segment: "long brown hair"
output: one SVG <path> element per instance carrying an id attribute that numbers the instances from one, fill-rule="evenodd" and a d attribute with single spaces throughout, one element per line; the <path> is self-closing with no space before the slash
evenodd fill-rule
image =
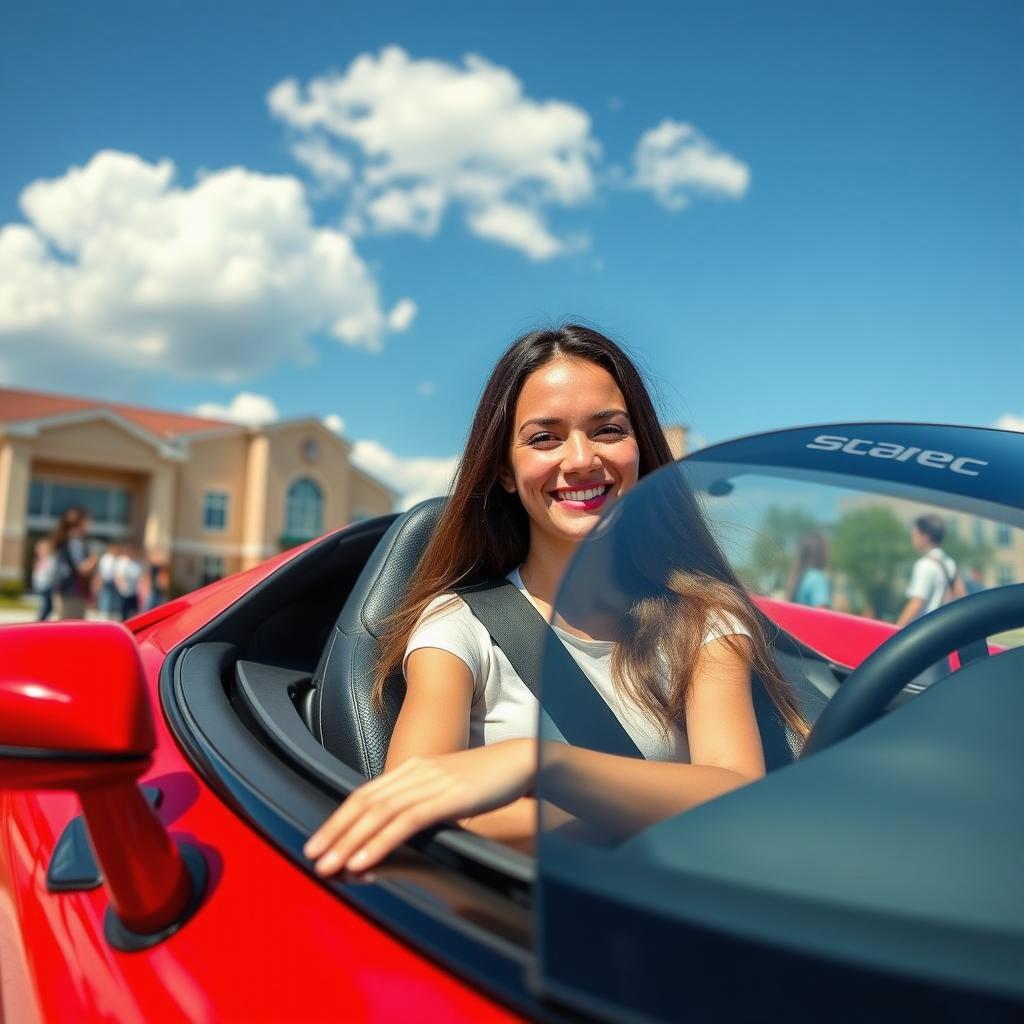
<path id="1" fill-rule="evenodd" d="M 531 332 L 517 339 L 497 363 L 484 388 L 456 474 L 453 489 L 397 612 L 385 624 L 374 677 L 374 699 L 381 703 L 388 680 L 399 670 L 409 637 L 429 602 L 460 585 L 504 576 L 526 560 L 530 537 L 529 518 L 517 494 L 504 491 L 498 476 L 507 465 L 516 401 L 528 376 L 555 358 L 583 359 L 606 369 L 622 393 L 639 450 L 639 477 L 674 461 L 645 383 L 633 362 L 617 344 L 591 328 L 573 324 Z M 687 565 L 661 577 L 631 611 L 633 626 L 623 635 L 612 660 L 613 679 L 662 727 L 680 721 L 704 638 L 704 625 L 719 611 L 730 612 L 750 629 L 753 649 L 752 666 L 763 678 L 769 695 L 785 721 L 801 733 L 806 730 L 793 696 L 772 663 L 760 617 L 716 545 L 693 498 L 686 489 L 685 522 L 679 526 L 694 543 L 687 543 Z M 653 652 L 671 637 L 673 689 L 667 698 L 657 686 Z"/>
<path id="2" fill-rule="evenodd" d="M 54 551 L 66 544 L 74 530 L 90 518 L 86 510 L 78 506 L 70 506 L 65 509 L 53 530 L 49 539 Z"/>

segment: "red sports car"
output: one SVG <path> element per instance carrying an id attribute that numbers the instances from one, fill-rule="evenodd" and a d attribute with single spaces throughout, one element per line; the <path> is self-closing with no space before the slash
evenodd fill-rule
<path id="1" fill-rule="evenodd" d="M 436 519 L 438 503 L 349 527 L 119 625 L 77 622 L 0 628 L 0 1007 L 3 1021 L 506 1020 L 850 1020 L 906 1018 L 1020 1020 L 1024 1015 L 1024 587 L 1024 452 L 1024 437 L 1006 432 L 900 424 L 847 424 L 789 430 L 715 445 L 647 477 L 603 518 L 576 557 L 557 602 L 564 616 L 611 630 L 638 600 L 656 598 L 686 554 L 672 511 L 696 495 L 734 568 L 776 627 L 775 656 L 813 725 L 806 743 L 787 733 L 755 689 L 769 773 L 758 782 L 614 843 L 539 829 L 536 857 L 528 857 L 452 826 L 423 833 L 365 879 L 315 877 L 301 850 L 305 839 L 352 788 L 381 770 L 402 687 L 396 684 L 383 711 L 369 697 L 378 626 L 394 608 Z M 912 525 L 921 515 L 940 516 L 947 536 L 941 548 L 976 592 L 939 605 L 899 632 L 894 626 L 920 553 L 911 548 Z M 558 702 L 557 660 L 545 656 L 544 704 Z M 803 539 L 818 534 L 814 565 L 799 562 Z M 542 764 L 537 790 L 543 826 L 546 783 Z"/>

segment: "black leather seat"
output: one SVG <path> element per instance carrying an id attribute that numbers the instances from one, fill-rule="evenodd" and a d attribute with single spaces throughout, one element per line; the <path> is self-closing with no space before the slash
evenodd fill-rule
<path id="1" fill-rule="evenodd" d="M 332 754 L 371 779 L 383 771 L 390 738 L 404 694 L 404 682 L 400 671 L 389 680 L 384 691 L 384 709 L 379 709 L 372 700 L 373 676 L 383 622 L 397 610 L 408 582 L 439 519 L 445 498 L 434 498 L 417 505 L 394 522 L 376 548 L 353 587 L 324 650 L 314 678 L 315 694 L 312 711 L 312 731 Z"/>
<path id="2" fill-rule="evenodd" d="M 376 548 L 353 587 L 326 646 L 314 678 L 315 687 L 310 726 L 314 734 L 333 755 L 371 779 L 383 771 L 392 731 L 404 696 L 405 683 L 399 670 L 386 683 L 383 708 L 378 708 L 372 699 L 373 677 L 383 622 L 396 611 L 443 509 L 445 498 L 434 498 L 417 505 L 394 522 Z M 769 770 L 792 761 L 800 741 L 783 726 L 759 679 L 755 679 L 754 702 Z M 786 654 L 776 651 L 777 664 L 796 691 L 806 717 L 813 723 L 825 702 L 825 697 L 809 680 L 804 659 Z"/>

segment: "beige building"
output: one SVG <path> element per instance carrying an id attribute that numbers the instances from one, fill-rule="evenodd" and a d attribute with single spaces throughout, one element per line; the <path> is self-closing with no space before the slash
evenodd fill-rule
<path id="1" fill-rule="evenodd" d="M 675 459 L 679 459 L 689 452 L 689 427 L 679 424 L 665 425 L 663 428 L 670 451 Z"/>
<path id="2" fill-rule="evenodd" d="M 349 463 L 350 444 L 312 418 L 258 427 L 66 396 L 0 389 L 0 580 L 28 581 L 34 541 L 49 534 L 64 508 L 76 504 L 89 510 L 95 541 L 137 543 L 152 559 L 169 562 L 175 587 L 186 590 L 256 564 L 271 555 L 335 527 L 392 510 L 397 494 Z"/>

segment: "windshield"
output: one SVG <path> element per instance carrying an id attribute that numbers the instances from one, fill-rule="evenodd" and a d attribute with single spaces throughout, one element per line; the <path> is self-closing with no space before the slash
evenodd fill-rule
<path id="1" fill-rule="evenodd" d="M 579 745 L 660 760 L 688 760 L 685 702 L 675 691 L 690 669 L 674 656 L 683 645 L 695 660 L 710 639 L 761 632 L 772 664 L 794 691 L 804 720 L 811 722 L 848 673 L 897 630 L 944 605 L 976 592 L 1024 581 L 1024 531 L 1001 518 L 998 506 L 908 484 L 784 467 L 702 459 L 683 461 L 643 479 L 595 528 L 579 550 L 561 587 L 544 663 L 542 734 Z M 778 729 L 789 737 L 783 763 L 798 742 L 758 676 L 754 687 L 763 742 L 769 748 Z M 957 654 L 951 654 L 907 683 L 907 694 L 918 693 L 957 668 Z M 1024 646 L 1024 628 L 991 636 L 993 647 Z M 699 637 L 678 628 L 688 617 L 700 619 Z M 576 669 L 602 697 L 596 702 Z"/>
<path id="2" fill-rule="evenodd" d="M 652 927 L 650 915 L 692 913 L 714 891 L 702 881 L 696 889 L 679 850 L 667 855 L 661 825 L 709 820 L 732 796 L 681 813 L 619 779 L 575 793 L 564 752 L 580 748 L 655 761 L 689 761 L 688 699 L 678 699 L 679 680 L 687 669 L 675 655 L 680 643 L 697 656 L 713 640 L 747 631 L 750 620 L 735 611 L 746 607 L 761 628 L 774 665 L 809 725 L 855 667 L 904 624 L 974 592 L 1024 582 L 1024 536 L 1017 507 L 920 485 L 922 480 L 885 479 L 750 460 L 716 459 L 711 451 L 650 474 L 610 510 L 580 546 L 561 586 L 543 662 L 538 856 L 543 972 L 559 986 L 594 985 L 593 969 L 568 950 L 591 949 L 604 928 L 618 934 L 609 962 L 628 954 L 629 935 Z M 769 778 L 746 789 L 751 795 L 793 761 L 802 739 L 756 672 L 752 695 Z M 897 702 L 909 702 L 957 669 L 956 654 L 907 683 Z M 991 638 L 1001 648 L 1024 645 L 1024 629 Z M 631 993 L 609 994 L 620 1006 L 631 1006 Z M 730 821 L 722 826 L 734 842 L 743 838 Z M 716 614 L 715 605 L 728 597 L 732 613 Z M 687 617 L 701 607 L 698 624 L 687 628 Z M 650 975 L 650 965 L 637 963 L 636 971 Z"/>
<path id="3" fill-rule="evenodd" d="M 701 499 L 708 522 L 726 558 L 749 593 L 768 601 L 829 610 L 887 623 L 896 623 L 911 597 L 922 589 L 920 615 L 961 595 L 1024 580 L 1024 530 L 971 508 L 949 508 L 948 495 L 892 485 L 882 488 L 876 482 L 811 474 L 778 473 L 761 467 L 705 462 L 687 468 L 685 477 Z M 803 639 L 840 661 L 855 662 L 856 649 L 844 643 L 832 618 L 815 627 L 805 618 L 810 633 Z M 1016 633 L 996 636 L 997 643 L 1013 645 L 1024 642 Z M 915 573 L 926 578 L 915 588 Z M 761 605 L 768 613 L 774 606 L 762 600 Z"/>

